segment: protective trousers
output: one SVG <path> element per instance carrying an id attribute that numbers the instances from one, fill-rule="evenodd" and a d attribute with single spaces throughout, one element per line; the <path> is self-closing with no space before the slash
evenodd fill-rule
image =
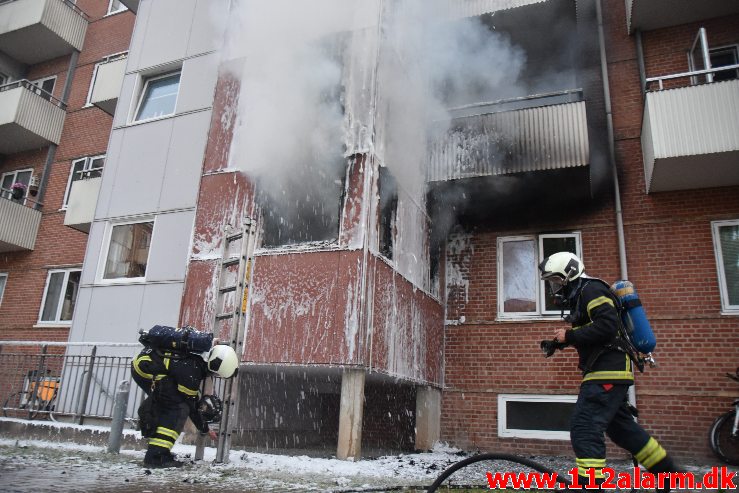
<path id="1" fill-rule="evenodd" d="M 666 452 L 634 419 L 627 402 L 628 385 L 622 384 L 607 385 L 587 382 L 582 384 L 574 412 L 571 418 L 571 441 L 576 457 L 576 462 L 581 484 L 587 483 L 587 469 L 591 468 L 595 470 L 596 482 L 601 483 L 603 479 L 602 469 L 606 466 L 605 433 L 618 446 L 630 452 L 641 465 L 653 473 L 664 472 L 676 472 L 676 466 Z"/>

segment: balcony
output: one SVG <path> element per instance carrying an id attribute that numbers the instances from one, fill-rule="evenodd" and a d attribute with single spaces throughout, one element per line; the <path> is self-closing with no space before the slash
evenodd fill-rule
<path id="1" fill-rule="evenodd" d="M 0 87 L 0 154 L 10 154 L 59 143 L 66 111 L 65 105 L 46 92 L 25 80 L 21 80 Z"/>
<path id="2" fill-rule="evenodd" d="M 644 160 L 646 188 L 646 193 L 739 185 L 739 80 L 727 80 L 719 82 L 648 92 L 646 97 L 641 140 Z M 725 67 L 718 70 L 692 72 L 690 76 L 698 76 L 732 67 Z M 687 74 L 676 74 L 673 79 Z"/>
<path id="3" fill-rule="evenodd" d="M 0 0 L 0 50 L 23 64 L 32 65 L 63 56 L 82 49 L 88 21 L 84 13 L 69 0 Z"/>
<path id="4" fill-rule="evenodd" d="M 64 221 L 64 225 L 89 234 L 90 227 L 93 220 L 98 197 L 102 180 L 101 176 L 79 180 L 73 182 L 70 190 L 68 204 Z"/>
<path id="5" fill-rule="evenodd" d="M 31 199 L 11 200 L 9 191 L 3 190 L 0 193 L 0 253 L 19 251 L 30 251 L 34 249 L 41 218 L 41 212 L 23 204 L 24 200 L 30 206 Z"/>
<path id="6" fill-rule="evenodd" d="M 627 26 L 630 33 L 636 30 L 644 31 L 679 25 L 716 17 L 739 13 L 739 2 L 723 0 L 626 0 Z"/>
<path id="7" fill-rule="evenodd" d="M 136 13 L 138 9 L 140 1 L 138 0 L 120 0 L 120 3 L 127 7 L 131 12 Z"/>
<path id="8" fill-rule="evenodd" d="M 112 116 L 115 112 L 115 110 L 122 85 L 126 67 L 127 55 L 123 54 L 110 57 L 97 66 L 91 95 L 90 102 Z"/>

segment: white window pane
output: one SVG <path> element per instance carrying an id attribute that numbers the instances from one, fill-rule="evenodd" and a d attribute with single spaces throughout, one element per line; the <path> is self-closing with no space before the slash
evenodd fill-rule
<path id="1" fill-rule="evenodd" d="M 180 78 L 180 74 L 178 73 L 169 76 L 151 80 L 147 82 L 141 101 L 139 110 L 135 120 L 143 120 L 167 115 L 174 114 Z"/>
<path id="2" fill-rule="evenodd" d="M 60 321 L 71 321 L 76 303 L 81 271 L 73 271 L 69 273 L 60 316 Z"/>
<path id="3" fill-rule="evenodd" d="M 721 253 L 727 291 L 728 304 L 734 306 L 739 306 L 739 224 L 737 225 L 723 226 L 719 228 L 719 239 L 721 247 Z"/>
<path id="4" fill-rule="evenodd" d="M 536 245 L 534 240 L 507 241 L 502 244 L 503 252 L 503 311 L 509 313 L 536 312 L 537 277 L 536 268 Z"/>
<path id="5" fill-rule="evenodd" d="M 564 236 L 560 237 L 546 237 L 542 238 L 542 260 L 555 253 L 563 251 L 567 251 L 579 256 L 580 255 L 577 249 L 577 240 L 575 236 Z M 545 310 L 550 311 L 561 311 L 561 306 L 554 304 L 555 299 L 548 288 L 546 288 L 544 297 L 545 301 Z"/>
<path id="6" fill-rule="evenodd" d="M 6 284 L 7 284 L 7 280 L 8 276 L 6 275 L 0 275 L 0 303 L 1 305 L 2 301 Z"/>
<path id="7" fill-rule="evenodd" d="M 43 321 L 56 321 L 56 315 L 64 282 L 65 272 L 54 272 L 50 274 L 48 283 L 46 297 L 41 319 Z"/>
<path id="8" fill-rule="evenodd" d="M 153 222 L 113 226 L 103 279 L 128 278 L 136 278 L 145 276 L 148 255 L 153 227 Z"/>

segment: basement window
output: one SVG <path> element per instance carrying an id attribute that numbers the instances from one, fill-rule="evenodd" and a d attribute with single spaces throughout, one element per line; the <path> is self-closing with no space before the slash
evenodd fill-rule
<path id="1" fill-rule="evenodd" d="M 49 271 L 42 303 L 42 307 L 39 318 L 39 324 L 60 323 L 64 324 L 71 323 L 76 303 L 81 274 L 81 269 L 71 269 L 69 270 L 53 270 Z"/>
<path id="2" fill-rule="evenodd" d="M 143 281 L 145 277 L 154 225 L 153 221 L 114 224 L 110 229 L 104 269 L 102 276 L 103 280 L 112 280 Z"/>
<path id="3" fill-rule="evenodd" d="M 73 183 L 79 181 L 94 178 L 98 178 L 102 175 L 102 171 L 106 155 L 99 155 L 101 156 L 96 156 L 81 158 L 73 161 L 63 203 L 63 209 L 67 208 Z"/>
<path id="4" fill-rule="evenodd" d="M 712 222 L 713 239 L 717 265 L 721 298 L 722 312 L 726 314 L 739 314 L 739 219 L 727 221 L 716 221 Z"/>
<path id="5" fill-rule="evenodd" d="M 570 420 L 577 399 L 577 395 L 542 395 L 520 394 L 499 394 L 498 399 L 498 436 L 504 438 L 530 438 L 556 440 L 569 440 Z"/>
<path id="6" fill-rule="evenodd" d="M 555 303 L 554 298 L 546 287 L 546 283 L 539 278 L 538 264 L 549 255 L 561 251 L 569 251 L 581 257 L 581 241 L 579 232 L 547 234 L 524 236 L 498 237 L 498 316 L 502 319 L 531 318 L 553 315 L 560 315 L 561 310 Z"/>
<path id="7" fill-rule="evenodd" d="M 148 78 L 144 82 L 144 86 L 137 107 L 134 121 L 141 121 L 164 117 L 169 115 L 174 114 L 178 95 L 181 74 L 179 71 L 172 73 Z"/>

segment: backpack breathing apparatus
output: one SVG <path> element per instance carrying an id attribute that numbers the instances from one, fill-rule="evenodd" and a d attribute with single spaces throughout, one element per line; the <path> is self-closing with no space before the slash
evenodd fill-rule
<path id="1" fill-rule="evenodd" d="M 645 357 L 641 358 L 652 367 L 657 365 L 651 354 L 656 345 L 656 339 L 641 302 L 634 286 L 630 281 L 624 280 L 619 280 L 610 287 L 620 305 L 618 309 L 622 324 L 624 336 L 634 348 L 637 351 Z"/>
<path id="2" fill-rule="evenodd" d="M 191 327 L 176 328 L 159 325 L 155 325 L 147 332 L 141 330 L 139 340 L 143 345 L 166 351 L 170 351 L 196 353 L 204 353 L 211 349 L 213 341 L 213 333 L 200 332 Z"/>

